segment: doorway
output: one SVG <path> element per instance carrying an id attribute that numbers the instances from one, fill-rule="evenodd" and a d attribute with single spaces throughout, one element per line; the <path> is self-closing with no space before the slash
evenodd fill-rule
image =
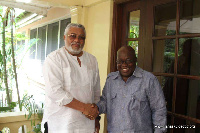
<path id="1" fill-rule="evenodd" d="M 164 92 L 166 100 L 166 104 L 168 111 L 168 132 L 173 133 L 200 133 L 200 62 L 199 64 L 200 56 L 200 7 L 199 9 L 200 0 L 131 0 L 124 2 L 121 0 L 115 0 L 114 5 L 113 32 L 113 37 L 111 59 L 111 72 L 116 70 L 116 53 L 119 48 L 124 45 L 132 46 L 135 49 L 138 59 L 137 65 L 142 68 L 153 73 L 159 80 Z"/>

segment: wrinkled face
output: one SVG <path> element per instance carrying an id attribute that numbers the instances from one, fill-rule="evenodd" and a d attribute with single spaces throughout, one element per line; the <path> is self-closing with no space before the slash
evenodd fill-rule
<path id="1" fill-rule="evenodd" d="M 71 27 L 68 32 L 67 35 L 64 35 L 65 46 L 68 51 L 73 54 L 79 54 L 82 50 L 84 46 L 85 40 L 85 34 L 83 29 L 75 27 Z"/>
<path id="2" fill-rule="evenodd" d="M 120 76 L 121 74 L 123 80 L 126 82 L 128 78 L 132 75 L 135 69 L 136 65 L 136 60 L 130 52 L 126 51 L 119 51 L 117 57 L 117 68 L 120 73 Z"/>

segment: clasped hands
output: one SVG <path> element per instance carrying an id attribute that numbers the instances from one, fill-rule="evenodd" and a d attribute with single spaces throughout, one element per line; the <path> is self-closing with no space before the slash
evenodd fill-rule
<path id="1" fill-rule="evenodd" d="M 94 120 L 99 114 L 98 108 L 96 104 L 86 104 L 84 108 L 84 111 L 82 112 L 85 116 L 91 120 Z"/>

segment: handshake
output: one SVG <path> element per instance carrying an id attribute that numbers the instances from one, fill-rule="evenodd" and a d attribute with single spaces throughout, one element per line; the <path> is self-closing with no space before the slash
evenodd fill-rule
<path id="1" fill-rule="evenodd" d="M 84 111 L 81 113 L 83 114 L 88 118 L 91 120 L 97 119 L 96 118 L 99 114 L 98 108 L 96 104 L 85 104 Z"/>

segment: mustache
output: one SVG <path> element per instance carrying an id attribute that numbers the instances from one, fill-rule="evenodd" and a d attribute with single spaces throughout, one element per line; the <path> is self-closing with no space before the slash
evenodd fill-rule
<path id="1" fill-rule="evenodd" d="M 81 44 L 77 42 L 73 42 L 72 41 L 71 46 L 75 44 L 77 45 L 81 45 Z"/>

